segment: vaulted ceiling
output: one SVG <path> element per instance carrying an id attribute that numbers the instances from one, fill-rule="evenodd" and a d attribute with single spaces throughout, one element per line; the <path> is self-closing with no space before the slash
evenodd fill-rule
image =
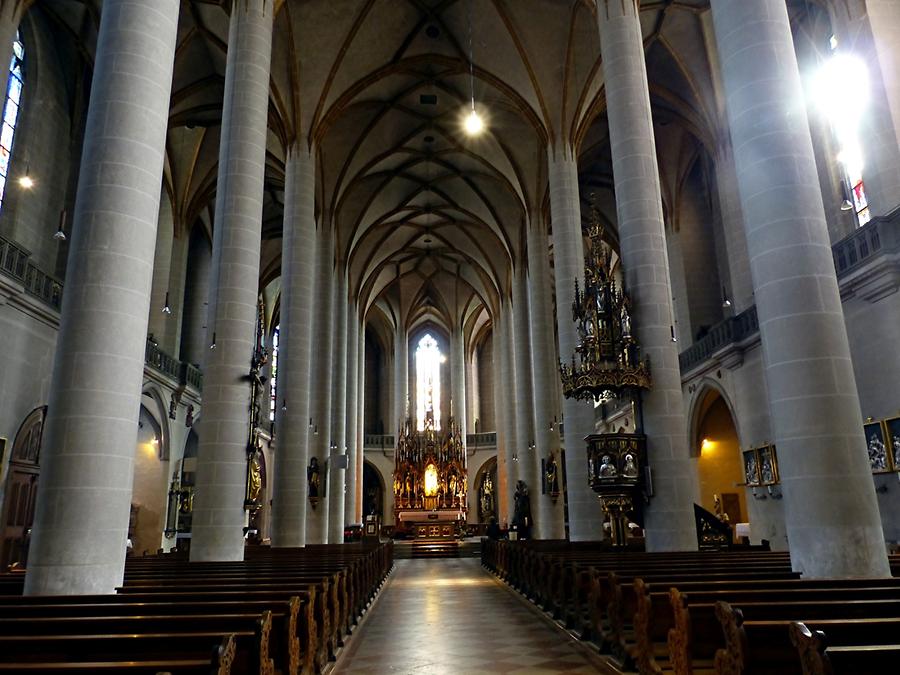
<path id="1" fill-rule="evenodd" d="M 583 195 L 594 192 L 615 240 L 615 215 L 600 63 L 600 48 L 593 3 L 587 0 L 276 0 L 261 278 L 263 285 L 279 277 L 285 148 L 294 143 L 314 143 L 318 158 L 317 212 L 321 225 L 334 231 L 337 263 L 348 270 L 350 290 L 370 318 L 411 327 L 427 322 L 448 329 L 463 324 L 470 335 L 492 317 L 509 291 L 513 270 L 525 262 L 525 232 L 530 220 L 548 217 L 546 146 L 570 144 L 579 152 Z M 230 0 L 182 0 L 164 184 L 174 205 L 176 228 L 212 227 Z M 673 198 L 701 147 L 713 153 L 725 118 L 710 61 L 711 24 L 707 0 L 643 0 L 641 15 L 661 166 L 672 174 L 664 183 Z M 99 15 L 96 0 L 37 0 L 40 10 L 80 40 L 87 59 L 93 51 Z M 460 122 L 474 92 L 475 105 L 488 121 L 487 131 L 474 139 L 463 133 Z"/>

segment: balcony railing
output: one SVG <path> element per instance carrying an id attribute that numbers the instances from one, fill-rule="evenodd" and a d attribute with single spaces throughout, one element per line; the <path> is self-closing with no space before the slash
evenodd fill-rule
<path id="1" fill-rule="evenodd" d="M 30 252 L 10 240 L 0 237 L 0 272 L 22 283 L 26 292 L 40 300 L 58 312 L 61 307 L 63 285 L 61 281 L 41 270 L 30 259 Z"/>
<path id="2" fill-rule="evenodd" d="M 145 364 L 180 384 L 190 386 L 198 392 L 202 390 L 202 374 L 200 370 L 191 364 L 181 362 L 160 348 L 157 343 L 148 338 L 145 349 Z"/>
<path id="3" fill-rule="evenodd" d="M 726 319 L 712 327 L 707 334 L 679 355 L 679 362 L 682 373 L 689 371 L 707 360 L 715 353 L 727 345 L 741 342 L 759 331 L 759 327 L 756 307 L 755 304 L 740 314 Z"/>
<path id="4" fill-rule="evenodd" d="M 900 208 L 885 216 L 872 219 L 869 223 L 857 229 L 849 235 L 832 246 L 834 262 L 837 276 L 841 278 L 862 267 L 873 258 L 883 253 L 900 251 Z"/>

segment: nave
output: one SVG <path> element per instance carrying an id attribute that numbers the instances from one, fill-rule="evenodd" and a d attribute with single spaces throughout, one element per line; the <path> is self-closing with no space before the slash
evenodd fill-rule
<path id="1" fill-rule="evenodd" d="M 599 667 L 586 649 L 560 629 L 541 619 L 536 612 L 482 567 L 477 559 L 396 560 L 393 572 L 373 605 L 338 658 L 333 675 L 353 675 L 391 673 L 440 675 L 464 673 L 468 675 L 507 673 L 513 674 L 596 673 Z"/>

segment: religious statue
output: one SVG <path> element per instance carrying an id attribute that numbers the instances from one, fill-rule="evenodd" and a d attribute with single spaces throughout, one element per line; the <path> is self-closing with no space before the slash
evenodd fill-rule
<path id="1" fill-rule="evenodd" d="M 168 415 L 170 419 L 175 420 L 177 416 L 177 410 L 178 400 L 173 393 L 170 398 L 170 402 L 169 406 Z"/>
<path id="2" fill-rule="evenodd" d="M 455 498 L 458 492 L 458 479 L 455 473 L 450 474 L 449 487 L 451 496 L 451 500 Z"/>
<path id="3" fill-rule="evenodd" d="M 714 512 L 716 516 L 721 522 L 725 523 L 729 523 L 729 517 L 727 513 L 724 509 L 721 498 L 719 494 L 713 494 L 714 504 Z"/>
<path id="4" fill-rule="evenodd" d="M 319 496 L 320 471 L 317 457 L 312 456 L 308 467 L 307 468 L 308 492 L 310 499 L 317 499 Z"/>
<path id="5" fill-rule="evenodd" d="M 259 449 L 253 452 L 249 461 L 249 481 L 247 498 L 249 502 L 257 502 L 261 491 L 262 485 L 261 465 L 259 457 Z"/>
<path id="6" fill-rule="evenodd" d="M 194 419 L 194 408 L 193 404 L 189 404 L 187 408 L 185 420 L 185 426 L 190 429 L 193 425 Z"/>
<path id="7" fill-rule="evenodd" d="M 490 472 L 486 472 L 483 477 L 479 502 L 481 510 L 481 519 L 485 520 L 494 513 L 493 484 Z"/>
<path id="8" fill-rule="evenodd" d="M 519 538 L 529 538 L 532 521 L 530 506 L 530 499 L 527 486 L 523 480 L 517 481 L 514 499 L 514 514 L 512 524 L 517 530 Z"/>
<path id="9" fill-rule="evenodd" d="M 401 493 L 402 489 L 402 485 L 400 479 L 400 477 L 395 475 L 393 482 L 393 492 L 395 496 L 399 497 Z"/>
<path id="10" fill-rule="evenodd" d="M 621 333 L 624 338 L 627 338 L 631 337 L 631 322 L 628 307 L 629 303 L 627 297 L 623 297 L 620 312 L 620 323 Z"/>
<path id="11" fill-rule="evenodd" d="M 623 470 L 623 475 L 627 478 L 638 478 L 638 469 L 636 457 L 633 453 L 627 453 L 625 456 L 625 460 Z"/>
<path id="12" fill-rule="evenodd" d="M 601 478 L 608 477 L 615 477 L 618 473 L 610 455 L 603 455 L 599 473 Z"/>
<path id="13" fill-rule="evenodd" d="M 559 487 L 558 468 L 554 453 L 551 452 L 545 466 L 546 492 L 552 497 L 558 496 L 559 492 Z"/>

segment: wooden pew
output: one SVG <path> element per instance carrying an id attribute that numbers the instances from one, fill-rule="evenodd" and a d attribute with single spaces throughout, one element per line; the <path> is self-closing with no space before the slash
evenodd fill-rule
<path id="1" fill-rule="evenodd" d="M 677 644 L 686 645 L 691 631 L 685 607 L 690 603 L 712 604 L 720 600 L 728 600 L 737 605 L 746 602 L 778 602 L 791 595 L 799 601 L 831 599 L 871 599 L 900 598 L 900 578 L 874 580 L 864 579 L 787 579 L 712 581 L 678 582 L 676 590 L 670 590 L 671 583 L 648 584 L 645 579 L 634 579 L 632 592 L 636 603 L 631 621 L 633 626 L 633 643 L 629 648 L 629 653 L 641 673 L 657 673 L 661 671 L 660 659 L 664 666 L 669 659 L 669 650 L 664 648 L 672 632 L 672 640 Z M 722 638 L 715 624 L 710 624 L 714 641 Z M 712 661 L 710 646 L 700 660 Z M 684 661 L 686 646 L 679 649 L 679 660 Z M 672 608 L 677 603 L 679 623 L 676 627 L 676 616 Z"/>
<path id="2" fill-rule="evenodd" d="M 0 635 L 11 622 L 10 632 L 19 630 L 19 625 L 26 626 L 36 620 L 69 620 L 71 625 L 91 619 L 95 621 L 112 617 L 123 624 L 134 617 L 147 621 L 172 616 L 191 616 L 195 624 L 211 630 L 220 625 L 223 618 L 240 614 L 251 614 L 257 617 L 268 611 L 271 616 L 272 625 L 269 634 L 269 650 L 279 671 L 293 675 L 299 673 L 314 673 L 317 666 L 315 659 L 317 638 L 311 603 L 294 596 L 285 601 L 279 598 L 260 599 L 252 594 L 243 594 L 239 600 L 195 600 L 177 594 L 173 599 L 129 602 L 134 596 L 124 597 L 112 595 L 98 596 L 31 596 L 27 599 L 0 597 Z M 163 629 L 170 630 L 185 621 L 179 618 Z M 136 626 L 135 631 L 140 632 L 141 628 Z M 193 628 L 188 624 L 184 630 Z"/>
<path id="3" fill-rule="evenodd" d="M 239 668 L 237 645 L 240 639 L 253 639 L 253 633 L 221 635 L 199 632 L 185 634 L 168 634 L 120 636 L 40 636 L 18 637 L 0 636 L 0 672 L 21 673 L 40 673 L 44 675 L 61 675 L 65 673 L 84 673 L 107 672 L 147 675 L 169 672 L 175 675 L 197 675 L 201 674 L 230 675 L 233 667 L 236 672 L 250 672 Z"/>

